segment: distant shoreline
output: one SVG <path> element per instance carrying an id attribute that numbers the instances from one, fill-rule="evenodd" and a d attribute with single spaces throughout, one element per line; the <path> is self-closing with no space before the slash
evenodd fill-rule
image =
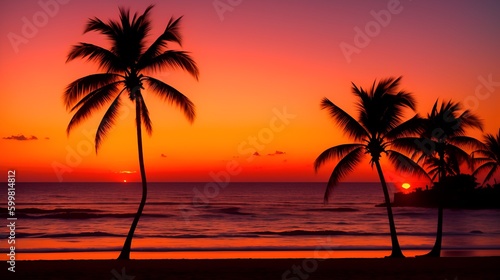
<path id="1" fill-rule="evenodd" d="M 485 188 L 473 189 L 469 191 L 456 192 L 448 192 L 443 196 L 442 203 L 444 208 L 459 209 L 500 209 L 500 187 L 493 188 Z M 426 190 L 418 189 L 409 193 L 398 192 L 394 193 L 394 198 L 391 204 L 394 207 L 413 207 L 436 208 L 440 205 L 438 191 L 434 189 Z M 379 204 L 376 206 L 383 206 L 386 204 Z"/>
<path id="2" fill-rule="evenodd" d="M 470 258 L 414 258 L 396 259 L 382 258 L 360 259 L 328 259 L 324 260 L 314 259 L 227 259 L 209 260 L 205 259 L 189 260 L 136 260 L 128 261 L 106 260 L 66 261 L 17 261 L 15 274 L 4 269 L 0 273 L 2 279 L 6 277 L 21 279 L 114 279 L 132 279 L 136 280 L 147 279 L 219 279 L 307 279 L 300 276 L 310 279 L 407 279 L 411 280 L 432 279 L 457 279 L 461 280 L 474 279 L 498 279 L 498 265 L 500 261 L 500 257 L 472 257 Z"/>

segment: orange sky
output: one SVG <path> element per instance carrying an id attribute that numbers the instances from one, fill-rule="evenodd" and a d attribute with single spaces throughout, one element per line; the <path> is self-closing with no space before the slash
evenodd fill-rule
<path id="1" fill-rule="evenodd" d="M 497 1 L 399 1 L 225 1 L 162 1 L 153 10 L 154 38 L 162 32 L 170 16 L 183 16 L 184 49 L 191 52 L 201 71 L 199 82 L 179 70 L 155 75 L 188 95 L 197 106 L 197 118 L 191 126 L 179 110 L 145 93 L 154 127 L 153 136 L 144 139 L 146 169 L 150 181 L 212 181 L 212 174 L 231 171 L 230 181 L 326 181 L 334 164 L 327 165 L 316 175 L 313 170 L 313 161 L 325 148 L 348 141 L 319 106 L 320 99 L 325 96 L 350 113 L 355 113 L 350 86 L 351 81 L 367 87 L 377 78 L 403 75 L 402 87 L 414 93 L 419 103 L 419 112 L 427 113 L 436 98 L 468 101 L 466 105 L 485 120 L 485 132 L 495 133 L 500 126 L 497 107 L 500 103 L 500 38 L 500 6 Z M 81 41 L 105 44 L 99 36 L 81 33 L 88 17 L 96 16 L 102 19 L 117 18 L 119 5 L 142 12 L 148 4 L 135 1 L 85 1 L 41 0 L 48 8 L 35 1 L 13 1 L 2 4 L 0 26 L 3 35 L 0 41 L 0 77 L 3 91 L 0 95 L 0 138 L 1 170 L 15 169 L 19 181 L 139 181 L 133 113 L 125 106 L 120 123 L 114 127 L 96 156 L 91 138 L 104 111 L 77 127 L 68 138 L 64 132 L 71 116 L 64 108 L 61 97 L 64 87 L 76 78 L 95 72 L 97 66 L 79 61 L 64 63 L 71 45 Z M 376 180 L 375 173 L 364 163 L 348 180 Z M 385 169 L 395 180 L 405 180 L 386 165 Z M 37 140 L 18 140 L 22 137 L 36 136 Z M 227 163 L 238 165 L 227 171 Z M 250 156 L 257 149 L 260 156 Z"/>

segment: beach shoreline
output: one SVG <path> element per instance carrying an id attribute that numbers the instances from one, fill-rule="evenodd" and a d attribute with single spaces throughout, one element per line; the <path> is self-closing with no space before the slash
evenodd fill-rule
<path id="1" fill-rule="evenodd" d="M 383 258 L 304 259 L 208 259 L 132 260 L 128 261 L 118 260 L 52 260 L 16 261 L 16 272 L 9 272 L 5 266 L 0 275 L 2 279 L 49 279 L 53 280 L 62 279 L 132 279 L 136 280 L 147 279 L 285 279 L 293 280 L 300 279 L 381 279 L 457 279 L 461 280 L 472 279 L 500 279 L 500 257 L 464 257 L 456 258 L 445 257 L 441 258 L 405 258 L 401 259 Z"/>

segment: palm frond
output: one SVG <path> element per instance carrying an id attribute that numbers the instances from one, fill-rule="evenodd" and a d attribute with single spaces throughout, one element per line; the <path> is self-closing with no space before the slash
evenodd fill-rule
<path id="1" fill-rule="evenodd" d="M 343 144 L 339 145 L 329 148 L 321 153 L 317 158 L 314 163 L 314 168 L 316 173 L 317 172 L 321 166 L 325 163 L 330 160 L 333 160 L 337 158 L 342 158 L 347 154 L 353 151 L 353 150 L 364 146 L 363 144 L 359 144 L 356 143 L 352 144 Z"/>
<path id="2" fill-rule="evenodd" d="M 390 140 L 395 139 L 397 139 L 403 137 L 410 137 L 416 135 L 418 135 L 422 133 L 424 128 L 424 120 L 418 115 L 416 115 L 404 122 L 398 125 L 386 133 L 386 138 Z"/>
<path id="3" fill-rule="evenodd" d="M 355 140 L 360 140 L 367 137 L 368 135 L 367 131 L 363 127 L 363 126 L 347 113 L 337 106 L 326 97 L 321 100 L 321 109 L 326 109 L 332 118 L 337 121 L 337 125 L 343 130 L 343 132 L 351 137 Z"/>
<path id="4" fill-rule="evenodd" d="M 397 171 L 408 173 L 415 176 L 419 177 L 423 177 L 431 181 L 428 173 L 418 164 L 410 158 L 405 155 L 394 150 L 387 150 L 388 156 L 391 163 L 393 164 Z"/>
<path id="5" fill-rule="evenodd" d="M 97 74 L 92 74 L 78 79 L 74 81 L 67 86 L 63 96 L 65 107 L 69 110 L 77 100 L 78 100 L 84 95 L 95 90 L 115 81 L 121 77 L 117 74 L 111 73 L 99 73 Z"/>
<path id="6" fill-rule="evenodd" d="M 486 176 L 483 182 L 483 184 L 489 181 L 498 170 L 499 169 L 499 165 L 498 164 L 494 164 L 496 165 L 493 165 L 491 169 Z"/>
<path id="7" fill-rule="evenodd" d="M 483 182 L 483 184 L 490 180 L 493 176 L 498 170 L 500 165 L 500 128 L 496 136 L 491 134 L 484 134 L 484 141 L 479 149 L 474 151 L 471 155 L 473 159 L 473 164 L 479 164 L 481 165 L 474 170 L 473 175 L 476 175 L 484 171 L 489 170 Z M 480 157 L 476 157 L 477 153 Z"/>
<path id="8" fill-rule="evenodd" d="M 470 168 L 472 165 L 472 163 L 470 155 L 466 151 L 462 149 L 458 146 L 451 144 L 446 144 L 445 147 L 445 154 L 450 158 L 459 162 L 460 163 L 466 163 Z"/>
<path id="9" fill-rule="evenodd" d="M 353 171 L 356 165 L 360 163 L 364 154 L 363 147 L 358 147 L 350 152 L 341 159 L 334 168 L 334 169 L 328 181 L 324 196 L 324 203 L 328 202 L 330 195 L 334 188 L 340 181 L 340 180 Z"/>
<path id="10" fill-rule="evenodd" d="M 78 109 L 73 116 L 68 125 L 67 130 L 68 135 L 73 128 L 81 122 L 86 119 L 94 112 L 98 110 L 107 103 L 111 101 L 115 96 L 117 92 L 118 88 L 116 83 L 112 83 L 100 88 L 89 94 L 80 101 L 72 110 L 78 108 Z"/>
<path id="11" fill-rule="evenodd" d="M 120 92 L 110 106 L 102 118 L 97 130 L 95 138 L 95 149 L 97 154 L 103 140 L 109 131 L 115 123 L 118 116 L 120 106 L 121 106 L 120 98 L 122 93 Z"/>
<path id="12" fill-rule="evenodd" d="M 149 116 L 149 112 L 147 108 L 146 104 L 143 97 L 141 95 L 138 99 L 139 99 L 140 105 L 140 115 L 141 121 L 145 128 L 147 133 L 151 136 L 152 134 L 152 122 Z M 138 102 L 137 100 L 135 101 Z"/>
<path id="13" fill-rule="evenodd" d="M 189 122 L 193 122 L 196 116 L 195 107 L 191 100 L 176 89 L 169 85 L 161 81 L 151 77 L 144 77 L 145 80 L 149 85 L 153 92 L 163 99 L 170 103 L 177 105 L 185 115 Z"/>
<path id="14" fill-rule="evenodd" d="M 471 128 L 478 129 L 482 131 L 483 129 L 483 122 L 479 117 L 468 110 L 465 110 L 457 119 L 464 128 Z"/>
<path id="15" fill-rule="evenodd" d="M 453 137 L 449 137 L 447 141 L 456 146 L 457 146 L 470 149 L 479 149 L 483 147 L 484 146 L 482 142 L 472 137 L 468 136 L 455 136 Z"/>
<path id="16" fill-rule="evenodd" d="M 100 69 L 104 69 L 110 72 L 122 72 L 125 70 L 125 66 L 117 56 L 112 52 L 108 50 L 93 44 L 85 43 L 80 43 L 73 46 L 67 58 L 66 63 L 77 58 L 87 59 L 89 61 L 96 62 Z"/>
<path id="17" fill-rule="evenodd" d="M 103 21 L 96 17 L 89 19 L 85 28 L 84 33 L 87 33 L 93 31 L 106 35 L 109 40 L 113 41 L 117 39 L 117 34 L 118 30 L 116 30 L 116 25 L 112 25 L 104 23 Z"/>
<path id="18" fill-rule="evenodd" d="M 195 62 L 191 57 L 188 52 L 183 51 L 171 50 L 167 50 L 161 54 L 150 59 L 142 61 L 143 64 L 139 65 L 138 64 L 139 70 L 143 70 L 160 71 L 166 69 L 178 68 L 186 71 L 196 79 L 198 80 L 199 74 L 199 70 Z"/>
<path id="19" fill-rule="evenodd" d="M 484 154 L 488 154 L 490 158 L 500 164 L 500 130 L 499 128 L 498 134 L 495 136 L 491 134 L 487 134 L 484 136 L 485 140 L 481 149 L 488 152 Z"/>
<path id="20" fill-rule="evenodd" d="M 122 83 L 121 81 L 116 81 L 118 82 L 113 82 L 96 89 L 93 91 L 88 93 L 69 109 L 70 112 L 72 112 L 83 106 L 87 101 L 95 97 L 94 96 L 94 95 L 101 94 L 101 92 L 105 92 L 113 88 L 118 89 L 118 85 Z"/>
<path id="21" fill-rule="evenodd" d="M 140 59 L 137 66 L 141 69 L 145 67 L 150 64 L 152 59 L 158 55 L 162 54 L 162 50 L 168 46 L 168 42 L 173 42 L 182 45 L 182 39 L 179 26 L 182 18 L 182 16 L 176 19 L 170 17 L 170 19 L 165 30 L 151 45 L 143 54 Z"/>

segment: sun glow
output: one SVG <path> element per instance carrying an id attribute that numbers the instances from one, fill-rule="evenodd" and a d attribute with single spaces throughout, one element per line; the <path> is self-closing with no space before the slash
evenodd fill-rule
<path id="1" fill-rule="evenodd" d="M 127 180 L 125 179 L 122 181 L 125 183 L 127 183 Z"/>
<path id="2" fill-rule="evenodd" d="M 403 183 L 402 186 L 402 188 L 407 189 L 408 189 L 412 186 L 408 183 Z"/>

